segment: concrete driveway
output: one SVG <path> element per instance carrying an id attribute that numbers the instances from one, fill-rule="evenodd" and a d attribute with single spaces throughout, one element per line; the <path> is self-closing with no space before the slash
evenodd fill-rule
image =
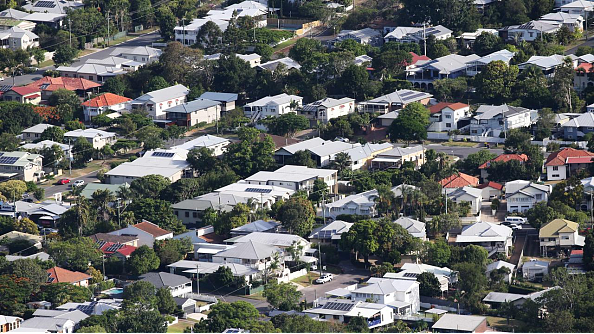
<path id="1" fill-rule="evenodd" d="M 343 269 L 343 274 L 335 275 L 333 281 L 323 284 L 316 284 L 306 287 L 301 290 L 304 299 L 308 302 L 310 302 L 319 297 L 323 297 L 326 292 L 339 288 L 343 288 L 353 284 L 360 283 L 361 279 L 367 279 L 370 275 L 369 270 L 361 269 L 354 266 L 348 260 L 339 262 L 339 267 Z"/>

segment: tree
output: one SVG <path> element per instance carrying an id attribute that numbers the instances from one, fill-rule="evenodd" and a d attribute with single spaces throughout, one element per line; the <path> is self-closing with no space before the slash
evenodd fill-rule
<path id="1" fill-rule="evenodd" d="M 24 278 L 27 279 L 31 287 L 32 291 L 37 292 L 42 284 L 47 283 L 47 273 L 45 269 L 41 267 L 37 261 L 33 259 L 19 259 L 9 263 L 8 273 L 20 278 Z"/>
<path id="2" fill-rule="evenodd" d="M 267 301 L 273 308 L 278 309 L 283 311 L 298 310 L 299 305 L 299 301 L 302 295 L 302 293 L 298 291 L 294 285 L 290 283 L 279 283 L 272 281 L 266 285 L 263 294 Z"/>
<path id="3" fill-rule="evenodd" d="M 519 71 L 518 67 L 514 65 L 508 66 L 504 61 L 492 61 L 483 70 L 483 71 L 474 77 L 475 85 L 477 93 L 484 99 L 495 101 L 508 101 L 512 96 L 512 89 L 515 85 L 516 79 L 518 75 Z"/>
<path id="4" fill-rule="evenodd" d="M 209 54 L 212 53 L 219 52 L 221 48 L 221 44 L 223 36 L 223 32 L 221 30 L 218 25 L 211 21 L 208 21 L 201 27 L 196 36 L 196 43 L 206 50 Z"/>
<path id="5" fill-rule="evenodd" d="M 559 201 L 573 208 L 582 202 L 584 193 L 584 187 L 581 182 L 577 177 L 573 176 L 568 179 L 563 180 L 554 186 L 548 201 Z"/>
<path id="6" fill-rule="evenodd" d="M 441 286 L 438 279 L 433 273 L 429 272 L 423 272 L 417 277 L 417 281 L 420 285 L 419 290 L 421 296 L 433 297 L 441 295 Z"/>
<path id="7" fill-rule="evenodd" d="M 318 40 L 306 38 L 300 38 L 293 46 L 289 52 L 289 57 L 300 63 L 304 62 L 313 55 L 318 52 L 323 52 L 323 47 L 320 41 Z"/>
<path id="8" fill-rule="evenodd" d="M 20 144 L 20 143 L 19 139 L 12 134 L 8 133 L 2 133 L 0 136 L 0 150 L 3 151 L 13 151 L 17 150 L 17 149 Z"/>
<path id="9" fill-rule="evenodd" d="M 174 213 L 170 202 L 162 200 L 147 198 L 135 200 L 128 206 L 128 211 L 134 213 L 134 218 L 151 222 L 155 222 L 161 228 L 172 232 L 175 234 L 179 234 L 185 232 L 185 227 Z"/>
<path id="10" fill-rule="evenodd" d="M 435 242 L 429 243 L 429 247 L 428 247 L 426 259 L 423 261 L 428 264 L 440 267 L 444 267 L 449 263 L 450 259 L 451 252 L 450 247 L 444 240 L 436 240 Z"/>
<path id="11" fill-rule="evenodd" d="M 122 305 L 124 309 L 131 309 L 150 310 L 156 308 L 158 304 L 158 299 L 156 295 L 156 290 L 155 286 L 151 283 L 146 281 L 137 281 L 124 287 L 123 296 L 124 301 Z M 149 248 L 146 245 L 142 246 Z"/>
<path id="12" fill-rule="evenodd" d="M 526 216 L 529 224 L 533 227 L 538 229 L 542 226 L 547 224 L 553 220 L 559 218 L 565 218 L 557 212 L 552 208 L 548 206 L 546 202 L 538 202 L 531 208 L 526 212 Z"/>
<path id="13" fill-rule="evenodd" d="M 161 134 L 163 130 L 155 126 L 146 126 L 136 131 L 136 137 L 139 141 L 143 143 L 143 148 L 147 151 L 156 149 L 161 147 L 165 144 L 162 139 Z"/>
<path id="14" fill-rule="evenodd" d="M 157 290 L 156 294 L 157 302 L 158 309 L 161 314 L 173 314 L 177 307 L 177 305 L 172 295 L 170 290 L 167 288 L 162 288 Z"/>
<path id="15" fill-rule="evenodd" d="M 268 128 L 272 134 L 289 137 L 293 137 L 296 132 L 309 128 L 309 120 L 304 116 L 298 115 L 292 112 L 288 112 L 290 113 L 283 114 L 277 117 L 273 117 L 267 118 L 262 121 Z"/>
<path id="16" fill-rule="evenodd" d="M 36 235 L 40 234 L 39 233 L 38 225 L 28 218 L 23 218 L 15 221 L 14 227 L 16 231 Z"/>
<path id="17" fill-rule="evenodd" d="M 85 128 L 85 126 L 81 121 L 77 120 L 73 120 L 65 122 L 65 130 L 68 131 L 72 131 L 80 129 L 84 130 Z"/>
<path id="18" fill-rule="evenodd" d="M 344 71 L 339 79 L 339 83 L 342 87 L 344 93 L 358 100 L 362 100 L 366 95 L 367 89 L 368 91 L 369 77 L 366 68 L 354 64 L 350 64 Z"/>
<path id="19" fill-rule="evenodd" d="M 37 63 L 37 65 L 45 61 L 45 55 L 46 51 L 43 49 L 38 47 L 33 49 L 29 51 Z"/>
<path id="20" fill-rule="evenodd" d="M 369 220 L 363 220 L 365 221 L 356 222 L 347 233 L 343 233 L 341 237 L 340 244 L 342 249 L 347 250 L 355 251 L 357 259 L 360 252 L 363 255 L 365 262 L 368 263 L 369 256 L 378 250 L 380 246 L 374 233 L 377 228 L 377 224 L 373 221 Z"/>
<path id="21" fill-rule="evenodd" d="M 279 210 L 277 218 L 282 222 L 284 227 L 288 229 L 290 233 L 294 233 L 298 235 L 304 235 L 312 230 L 315 214 L 311 202 L 303 198 L 292 197 L 285 202 Z"/>
<path id="22" fill-rule="evenodd" d="M 563 110 L 567 112 L 574 112 L 581 109 L 583 102 L 579 100 L 573 88 L 573 79 L 575 71 L 573 68 L 572 58 L 566 57 L 562 65 L 557 67 L 555 71 L 555 76 L 554 76 L 550 86 L 551 95 L 557 109 Z"/>
<path id="23" fill-rule="evenodd" d="M 117 332 L 122 333 L 164 333 L 167 331 L 166 318 L 159 313 L 156 309 L 150 310 L 140 310 L 128 309 L 121 313 L 119 319 Z"/>
<path id="24" fill-rule="evenodd" d="M 145 245 L 139 247 L 131 254 L 129 259 L 126 261 L 126 265 L 127 269 L 134 275 L 138 276 L 146 273 L 152 270 L 159 268 L 160 262 L 159 258 L 152 249 Z"/>
<path id="25" fill-rule="evenodd" d="M 66 269 L 83 272 L 87 270 L 90 262 L 92 266 L 101 263 L 102 255 L 101 251 L 98 250 L 96 244 L 92 239 L 85 237 L 76 237 L 63 241 L 55 241 L 48 244 L 47 252 L 55 262 L 59 266 Z"/>
<path id="26" fill-rule="evenodd" d="M 334 160 L 332 162 L 333 168 L 336 168 L 338 171 L 341 178 L 346 170 L 350 170 L 352 163 L 351 157 L 348 153 L 344 152 L 339 152 L 334 156 Z"/>
<path id="27" fill-rule="evenodd" d="M 430 222 L 428 227 L 432 234 L 445 233 L 454 228 L 459 228 L 461 224 L 458 213 L 456 212 L 450 212 L 446 214 L 441 214 L 437 216 L 434 216 Z"/>
<path id="28" fill-rule="evenodd" d="M 43 131 L 40 137 L 41 140 L 49 140 L 54 141 L 59 143 L 63 143 L 64 139 L 64 133 L 66 132 L 59 127 L 55 126 L 50 126 L 52 127 L 49 127 Z"/>
<path id="29" fill-rule="evenodd" d="M 498 35 L 487 32 L 482 32 L 476 39 L 473 45 L 473 49 L 476 54 L 482 57 L 502 49 L 503 44 L 501 39 Z"/>
<path id="30" fill-rule="evenodd" d="M 487 250 L 483 247 L 471 244 L 463 248 L 461 253 L 462 261 L 479 265 L 484 265 L 488 258 L 488 254 Z"/>
<path id="31" fill-rule="evenodd" d="M 13 275 L 0 275 L 0 311 L 2 314 L 23 315 L 25 308 L 25 303 L 28 302 L 33 291 L 28 279 L 26 278 L 20 278 Z"/>
<path id="32" fill-rule="evenodd" d="M 314 182 L 313 189 L 309 196 L 309 199 L 317 204 L 322 200 L 326 198 L 329 192 L 328 185 L 321 179 L 316 179 Z"/>
<path id="33" fill-rule="evenodd" d="M 61 45 L 59 46 L 58 46 L 54 54 L 53 58 L 54 62 L 58 65 L 67 65 L 73 62 L 74 58 L 76 58 L 77 57 L 79 52 L 78 49 L 71 47 L 67 45 Z"/>
<path id="34" fill-rule="evenodd" d="M 475 263 L 463 262 L 461 263 L 454 264 L 453 269 L 459 272 L 459 280 L 458 282 L 459 290 L 465 292 L 464 296 L 465 302 L 469 307 L 473 308 L 478 306 L 482 303 L 481 298 L 482 300 L 481 294 L 487 286 L 487 279 L 484 273 L 484 265 L 478 265 Z"/>
<path id="35" fill-rule="evenodd" d="M 109 92 L 118 95 L 122 96 L 127 91 L 128 87 L 126 80 L 121 76 L 114 76 L 116 77 L 111 77 L 107 79 L 104 83 L 102 87 L 102 91 L 105 92 Z"/>
<path id="36" fill-rule="evenodd" d="M 331 330 L 329 322 L 324 322 L 315 320 L 305 315 L 289 315 L 284 313 L 273 317 L 270 320 L 274 326 L 279 329 L 284 333 L 322 333 L 339 332 Z"/>
<path id="37" fill-rule="evenodd" d="M 370 332 L 368 323 L 366 319 L 364 317 L 360 316 L 354 316 L 356 317 L 351 317 L 345 328 L 345 332 L 350 333 L 368 333 Z"/>
<path id="38" fill-rule="evenodd" d="M 459 167 L 464 171 L 472 175 L 476 175 L 480 173 L 479 167 L 485 163 L 497 157 L 497 155 L 492 153 L 486 149 L 482 149 L 475 153 L 469 154 L 465 160 L 459 160 Z"/>
<path id="39" fill-rule="evenodd" d="M 408 105 L 400 111 L 398 116 L 389 127 L 389 131 L 390 139 L 394 142 L 399 139 L 407 142 L 407 145 L 411 141 L 425 139 L 427 138 L 427 130 L 426 128 L 429 124 L 429 111 L 422 104 L 415 102 Z"/>
<path id="40" fill-rule="evenodd" d="M 88 274 L 92 277 L 91 282 L 91 284 L 95 284 L 103 281 L 104 279 L 104 275 L 98 270 L 93 267 L 89 267 L 86 272 Z"/>
<path id="41" fill-rule="evenodd" d="M 316 168 L 317 165 L 315 161 L 311 156 L 310 152 L 306 150 L 301 150 L 296 152 L 292 155 L 293 156 L 288 157 L 286 163 L 291 165 L 295 165 L 304 166 L 311 168 Z"/>
<path id="42" fill-rule="evenodd" d="M 193 250 L 193 247 L 190 238 L 185 238 L 181 239 L 174 239 L 156 240 L 154 246 L 155 253 L 156 253 L 160 260 L 160 265 L 165 266 L 181 260 L 185 258 L 187 254 Z"/>
<path id="43" fill-rule="evenodd" d="M 107 332 L 106 329 L 98 325 L 93 325 L 95 326 L 86 326 L 78 328 L 77 333 L 105 333 Z"/>
<path id="44" fill-rule="evenodd" d="M 25 182 L 20 180 L 11 180 L 0 183 L 0 193 L 7 199 L 11 201 L 20 200 L 25 192 L 27 191 L 27 186 Z"/>
<path id="45" fill-rule="evenodd" d="M 140 198 L 149 198 L 154 199 L 159 198 L 160 193 L 170 185 L 170 180 L 160 175 L 152 174 L 133 180 L 130 185 L 130 189 L 134 195 Z"/>
<path id="46" fill-rule="evenodd" d="M 402 50 L 392 50 L 388 51 L 382 52 L 378 56 L 374 57 L 372 63 L 373 68 L 380 71 L 380 73 L 385 74 L 389 77 L 397 77 L 403 74 L 404 70 L 408 64 L 412 64 L 412 56 L 409 52 Z"/>
<path id="47" fill-rule="evenodd" d="M 468 89 L 467 79 L 463 77 L 459 77 L 452 79 L 447 78 L 445 79 L 435 80 L 433 83 L 435 95 L 436 99 L 440 101 L 445 101 L 449 102 L 458 101 L 462 99 Z"/>
<path id="48" fill-rule="evenodd" d="M 200 174 L 204 174 L 217 168 L 218 159 L 214 155 L 212 150 L 206 147 L 201 147 L 197 148 L 194 148 L 189 151 L 187 156 L 187 160 L 192 166 L 192 168 Z"/>
<path id="49" fill-rule="evenodd" d="M 508 152 L 513 152 L 524 151 L 525 147 L 530 146 L 531 137 L 529 133 L 524 132 L 519 129 L 512 129 L 508 131 L 507 137 L 505 141 L 505 150 Z"/>
<path id="50" fill-rule="evenodd" d="M 212 306 L 207 320 L 203 320 L 194 325 L 194 332 L 205 332 L 216 333 L 221 332 L 228 328 L 240 328 L 257 332 L 275 332 L 274 328 L 270 322 L 262 322 L 258 321 L 260 315 L 257 309 L 250 303 L 243 301 L 237 301 L 232 303 L 220 302 Z"/>
<path id="51" fill-rule="evenodd" d="M 74 161 L 75 166 L 84 167 L 88 161 L 92 158 L 94 150 L 93 145 L 87 139 L 83 137 L 76 138 L 76 140 L 71 150 L 74 157 Z"/>
<path id="52" fill-rule="evenodd" d="M 224 163 L 228 166 L 240 177 L 246 177 L 260 171 L 270 170 L 276 163 L 273 157 L 275 146 L 272 140 L 269 136 L 259 137 L 259 131 L 253 128 L 243 127 L 238 131 L 240 142 L 231 144 L 227 146 L 227 152 L 224 157 Z"/>
<path id="53" fill-rule="evenodd" d="M 119 123 L 119 127 L 121 128 L 125 135 L 129 135 L 135 132 L 137 127 L 137 125 L 129 118 L 123 118 Z"/>
<path id="54" fill-rule="evenodd" d="M 61 305 L 70 302 L 81 303 L 90 301 L 93 296 L 92 292 L 86 287 L 74 285 L 70 283 L 54 283 L 43 285 L 40 293 L 35 297 L 50 302 L 54 305 Z"/>
<path id="55" fill-rule="evenodd" d="M 166 88 L 170 86 L 169 84 L 163 77 L 159 76 L 154 76 L 149 80 L 147 88 L 148 91 L 153 91 L 162 89 Z"/>
<path id="56" fill-rule="evenodd" d="M 160 30 L 161 37 L 166 41 L 169 41 L 174 34 L 174 29 L 176 25 L 176 18 L 169 6 L 165 5 L 158 8 L 156 17 Z"/>

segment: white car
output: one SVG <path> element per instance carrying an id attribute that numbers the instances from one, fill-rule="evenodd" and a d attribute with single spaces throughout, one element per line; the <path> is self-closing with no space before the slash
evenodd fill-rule
<path id="1" fill-rule="evenodd" d="M 76 180 L 72 185 L 73 187 L 77 187 L 81 186 L 85 184 L 84 180 Z"/>
<path id="2" fill-rule="evenodd" d="M 318 284 L 323 284 L 332 281 L 333 277 L 333 275 L 331 274 L 324 274 L 314 281 Z"/>
<path id="3" fill-rule="evenodd" d="M 504 223 L 511 224 L 519 224 L 519 225 L 527 223 L 527 219 L 523 217 L 513 216 L 509 216 L 505 217 Z"/>
<path id="4" fill-rule="evenodd" d="M 509 227 L 513 229 L 511 230 L 520 230 L 522 229 L 522 225 L 520 224 L 510 224 Z"/>

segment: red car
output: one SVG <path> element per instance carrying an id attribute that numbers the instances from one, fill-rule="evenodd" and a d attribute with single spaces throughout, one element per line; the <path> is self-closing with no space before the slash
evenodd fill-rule
<path id="1" fill-rule="evenodd" d="M 62 185 L 70 183 L 70 179 L 64 178 L 65 179 L 61 179 L 57 181 L 57 183 L 58 185 Z"/>

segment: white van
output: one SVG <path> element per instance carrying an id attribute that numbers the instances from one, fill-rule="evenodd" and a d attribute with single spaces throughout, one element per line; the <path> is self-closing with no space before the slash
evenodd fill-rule
<path id="1" fill-rule="evenodd" d="M 523 224 L 527 223 L 527 219 L 523 217 L 513 216 L 508 216 L 507 218 L 506 216 L 504 223 L 505 225 L 514 224 Z"/>

